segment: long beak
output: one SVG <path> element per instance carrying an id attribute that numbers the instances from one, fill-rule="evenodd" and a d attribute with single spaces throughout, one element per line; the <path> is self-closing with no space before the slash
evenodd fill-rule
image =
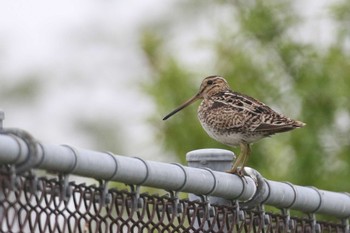
<path id="1" fill-rule="evenodd" d="M 199 93 L 197 94 L 188 100 L 180 106 L 179 107 L 175 109 L 164 117 L 163 120 L 166 120 L 173 115 L 189 105 L 200 98 L 200 94 Z"/>

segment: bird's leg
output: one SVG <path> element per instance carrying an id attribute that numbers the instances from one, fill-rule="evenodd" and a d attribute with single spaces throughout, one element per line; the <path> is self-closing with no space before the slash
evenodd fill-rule
<path id="1" fill-rule="evenodd" d="M 240 153 L 236 160 L 235 161 L 231 169 L 225 172 L 233 174 L 237 173 L 238 170 L 237 169 L 243 158 L 243 163 L 245 160 L 245 156 L 246 152 L 247 148 L 246 150 L 247 147 L 245 143 L 240 143 Z"/>
<path id="2" fill-rule="evenodd" d="M 245 156 L 244 156 L 242 164 L 240 168 L 237 172 L 240 176 L 243 176 L 244 174 L 244 168 L 249 158 L 251 151 L 250 145 L 248 144 L 243 144 L 245 153 Z"/>

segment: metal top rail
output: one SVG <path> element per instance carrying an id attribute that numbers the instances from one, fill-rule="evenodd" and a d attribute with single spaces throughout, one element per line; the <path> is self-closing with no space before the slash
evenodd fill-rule
<path id="1" fill-rule="evenodd" d="M 171 164 L 153 161 L 147 161 L 140 158 L 115 155 L 108 152 L 100 152 L 76 148 L 66 145 L 52 145 L 40 143 L 30 139 L 30 135 L 20 130 L 9 130 L 3 129 L 0 138 L 0 165 L 13 165 L 15 173 L 24 167 L 26 170 L 34 168 L 57 172 L 63 174 L 71 174 L 110 181 L 115 181 L 129 184 L 146 186 L 168 190 L 191 193 L 199 195 L 212 196 L 232 200 L 239 200 L 248 207 L 256 206 L 262 204 L 272 205 L 278 208 L 298 210 L 307 213 L 316 213 L 334 216 L 343 219 L 350 217 L 350 195 L 346 193 L 333 192 L 325 190 L 320 190 L 314 187 L 307 187 L 295 185 L 287 182 L 278 182 L 264 179 L 259 173 L 251 169 L 247 169 L 248 176 L 242 177 L 214 170 L 207 168 L 201 168 L 189 167 L 178 164 Z M 233 156 L 232 152 L 216 149 L 206 149 L 189 152 L 186 157 L 191 166 L 205 166 L 211 162 L 217 163 L 224 162 L 229 168 Z"/>

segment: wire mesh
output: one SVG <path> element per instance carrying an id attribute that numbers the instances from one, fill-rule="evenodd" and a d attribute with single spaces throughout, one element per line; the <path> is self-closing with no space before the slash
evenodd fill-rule
<path id="1" fill-rule="evenodd" d="M 44 177 L 37 177 L 33 175 L 19 176 L 6 173 L 0 175 L 0 232 L 7 232 L 345 232 L 346 226 L 340 223 L 320 222 L 307 218 L 290 217 L 289 215 L 267 213 L 257 210 L 241 210 L 234 202 L 232 206 L 212 205 L 205 201 L 190 201 L 186 199 L 179 199 L 174 195 L 165 195 L 161 196 L 147 193 L 138 193 L 136 188 L 128 190 L 118 190 L 114 188 L 108 189 L 103 181 L 100 185 L 77 184 L 69 181 L 63 176 L 51 179 Z"/>

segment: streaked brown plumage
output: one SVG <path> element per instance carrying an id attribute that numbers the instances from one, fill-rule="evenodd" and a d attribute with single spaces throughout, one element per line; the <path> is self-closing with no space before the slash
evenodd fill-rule
<path id="1" fill-rule="evenodd" d="M 165 120 L 182 109 L 199 99 L 203 99 L 198 109 L 198 117 L 201 124 L 210 137 L 224 144 L 231 146 L 240 146 L 240 154 L 229 171 L 229 173 L 237 173 L 243 176 L 243 169 L 246 164 L 250 154 L 250 144 L 268 136 L 278 133 L 289 131 L 298 128 L 303 127 L 305 124 L 299 121 L 293 120 L 276 112 L 263 103 L 251 97 L 231 90 L 226 80 L 219 76 L 210 76 L 205 78 L 202 82 L 198 93 L 193 97 L 171 112 L 162 119 Z"/>

